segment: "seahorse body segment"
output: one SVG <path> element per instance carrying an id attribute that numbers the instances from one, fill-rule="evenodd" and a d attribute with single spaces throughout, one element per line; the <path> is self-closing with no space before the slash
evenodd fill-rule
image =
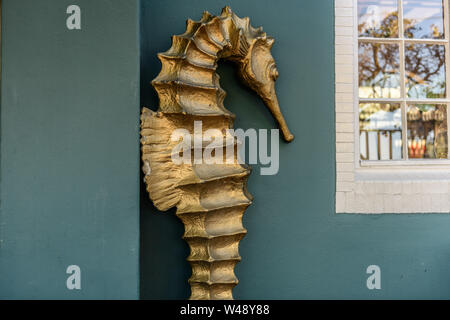
<path id="1" fill-rule="evenodd" d="M 176 147 L 180 142 L 172 140 L 172 132 L 181 128 L 194 135 L 195 123 L 201 121 L 203 133 L 210 129 L 219 129 L 225 136 L 228 129 L 232 128 L 234 115 L 223 106 L 225 93 L 219 84 L 219 77 L 216 72 L 217 62 L 221 58 L 235 61 L 238 65 L 241 77 L 247 85 L 259 94 L 279 124 L 285 139 L 290 142 L 293 138 L 281 114 L 275 92 L 274 83 L 278 75 L 270 50 L 274 40 L 266 36 L 261 27 L 257 29 L 250 26 L 249 19 L 238 17 L 226 6 L 219 17 L 205 12 L 200 21 L 187 20 L 186 33 L 173 36 L 171 49 L 157 55 L 162 64 L 161 73 L 151 82 L 158 94 L 160 104 L 157 113 L 143 107 L 141 118 L 141 137 L 143 168 L 145 180 L 150 197 L 157 208 L 164 211 L 177 206 L 176 214 L 185 225 L 184 237 L 191 250 L 188 260 L 192 268 L 192 275 L 189 281 L 191 288 L 191 299 L 233 299 L 232 290 L 238 281 L 234 273 L 234 267 L 241 259 L 238 249 L 239 242 L 247 232 L 242 223 L 243 213 L 253 200 L 246 188 L 250 167 L 238 163 L 236 151 L 232 159 L 222 163 L 174 163 L 173 152 L 181 152 Z M 225 139 L 220 148 L 230 149 L 230 140 Z M 231 148 L 236 150 L 236 140 L 232 139 Z M 189 152 L 195 153 L 198 147 L 191 146 Z M 199 147 L 204 151 L 206 145 Z"/>

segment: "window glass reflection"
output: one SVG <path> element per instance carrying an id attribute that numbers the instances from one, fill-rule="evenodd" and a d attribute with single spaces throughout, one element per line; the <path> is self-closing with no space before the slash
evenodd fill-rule
<path id="1" fill-rule="evenodd" d="M 374 37 L 381 38 L 398 37 L 398 21 L 397 0 L 358 0 L 358 31 L 360 37 Z"/>
<path id="2" fill-rule="evenodd" d="M 360 139 L 360 156 L 362 160 L 398 160 L 402 159 L 402 137 L 401 114 L 400 104 L 361 103 L 359 107 Z"/>
<path id="3" fill-rule="evenodd" d="M 446 94 L 445 55 L 445 47 L 442 45 L 410 44 L 405 47 L 405 65 L 406 89 L 408 97 L 413 98 L 444 98 Z"/>
<path id="4" fill-rule="evenodd" d="M 443 0 L 405 0 L 403 3 L 403 16 L 405 37 L 409 38 L 424 39 L 444 39 L 444 25 L 443 4 Z"/>
<path id="5" fill-rule="evenodd" d="M 448 156 L 447 121 L 446 108 L 444 105 L 410 105 L 407 110 L 407 131 L 408 157 L 411 159 L 446 159 Z"/>
<path id="6" fill-rule="evenodd" d="M 399 46 L 394 44 L 359 43 L 359 98 L 400 98 L 400 82 L 399 59 Z"/>

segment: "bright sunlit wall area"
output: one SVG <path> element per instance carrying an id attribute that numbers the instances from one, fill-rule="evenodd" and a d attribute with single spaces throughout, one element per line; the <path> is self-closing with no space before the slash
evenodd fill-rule
<path id="1" fill-rule="evenodd" d="M 450 163 L 448 151 L 448 121 L 447 111 L 450 104 L 449 93 L 449 6 L 447 0 L 335 0 L 335 61 L 336 83 L 336 213 L 421 213 L 450 212 Z"/>

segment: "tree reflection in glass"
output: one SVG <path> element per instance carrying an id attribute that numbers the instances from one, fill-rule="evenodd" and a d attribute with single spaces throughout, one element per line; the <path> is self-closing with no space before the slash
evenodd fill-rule
<path id="1" fill-rule="evenodd" d="M 410 44 L 405 47 L 405 66 L 406 86 L 407 96 L 411 98 L 443 98 L 446 96 L 445 53 L 445 47 L 442 45 Z"/>
<path id="2" fill-rule="evenodd" d="M 443 0 L 406 0 L 403 1 L 404 33 L 406 38 L 425 39 L 444 39 L 444 25 Z"/>
<path id="3" fill-rule="evenodd" d="M 383 38 L 398 37 L 398 21 L 397 0 L 386 0 L 382 1 L 372 0 L 358 0 L 358 27 L 359 37 L 370 37 Z"/>
<path id="4" fill-rule="evenodd" d="M 399 46 L 396 44 L 387 44 L 369 43 L 359 42 L 359 98 L 400 98 L 400 81 Z"/>

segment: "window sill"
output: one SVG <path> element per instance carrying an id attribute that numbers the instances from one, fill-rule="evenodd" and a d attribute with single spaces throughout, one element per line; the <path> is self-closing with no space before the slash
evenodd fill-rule
<path id="1" fill-rule="evenodd" d="M 407 160 L 409 161 L 362 161 L 359 167 L 355 168 L 355 181 L 404 181 L 408 180 L 427 181 L 450 181 L 450 160 L 444 160 L 428 161 L 425 163 L 422 161 Z"/>
<path id="2" fill-rule="evenodd" d="M 446 168 L 450 170 L 450 159 L 441 159 L 421 160 L 419 159 L 415 160 L 409 159 L 411 160 L 363 160 L 359 161 L 359 167 L 364 168 L 382 167 L 397 168 L 415 168 L 419 167 L 426 168 L 433 168 L 440 167 L 444 169 Z"/>

